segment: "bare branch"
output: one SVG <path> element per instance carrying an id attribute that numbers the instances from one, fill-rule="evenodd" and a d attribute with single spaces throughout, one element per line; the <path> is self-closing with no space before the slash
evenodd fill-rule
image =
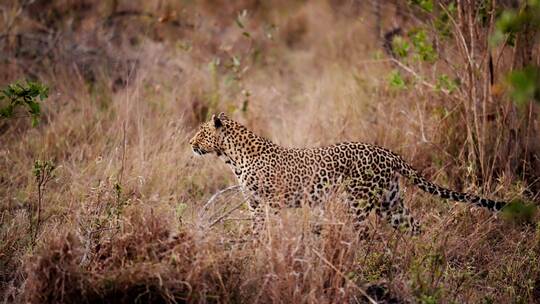
<path id="1" fill-rule="evenodd" d="M 447 90 L 442 88 L 438 88 L 433 84 L 426 81 L 411 68 L 406 65 L 400 61 L 394 58 L 391 58 L 391 61 L 398 65 L 401 68 L 415 77 L 420 83 L 429 88 L 433 90 L 439 90 L 445 94 L 445 95 L 449 95 L 450 92 Z"/>
<path id="2" fill-rule="evenodd" d="M 207 228 L 210 228 L 221 221 L 230 214 L 234 211 L 240 208 L 244 203 L 244 201 L 242 201 L 242 202 L 238 204 L 233 208 L 229 210 L 217 219 L 210 224 Z"/>
<path id="3" fill-rule="evenodd" d="M 217 192 L 213 195 L 212 196 L 203 207 L 203 209 L 201 210 L 205 211 L 209 208 L 211 204 L 213 204 L 216 199 L 220 196 L 224 194 L 229 192 L 238 190 L 241 186 L 239 185 L 235 185 L 224 189 Z"/>

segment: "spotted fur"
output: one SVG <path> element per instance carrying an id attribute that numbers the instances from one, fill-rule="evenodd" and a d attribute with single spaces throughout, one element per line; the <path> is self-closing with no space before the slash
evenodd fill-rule
<path id="1" fill-rule="evenodd" d="M 403 227 L 415 233 L 419 231 L 418 225 L 404 205 L 402 196 L 399 189 L 399 175 L 403 176 L 424 191 L 443 198 L 461 202 L 467 202 L 496 211 L 502 209 L 507 203 L 483 198 L 472 194 L 453 191 L 432 183 L 424 178 L 398 155 L 384 148 L 364 143 L 350 142 L 315 148 L 285 148 L 255 134 L 239 123 L 226 117 L 223 112 L 202 125 L 197 133 L 189 142 L 195 154 L 202 155 L 215 152 L 231 168 L 238 180 L 255 218 L 254 225 L 257 230 L 262 222 L 262 207 L 264 202 L 275 208 L 300 206 L 301 202 L 318 203 L 340 188 L 347 194 L 345 198 L 359 225 L 373 210 L 397 229 Z"/>

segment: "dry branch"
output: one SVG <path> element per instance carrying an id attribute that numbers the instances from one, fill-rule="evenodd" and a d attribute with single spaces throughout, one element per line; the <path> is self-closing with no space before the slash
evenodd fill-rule
<path id="1" fill-rule="evenodd" d="M 214 203 L 214 202 L 217 198 L 218 197 L 228 192 L 230 192 L 234 190 L 238 190 L 240 187 L 240 185 L 235 185 L 224 189 L 217 192 L 213 195 L 212 196 L 203 207 L 203 211 L 206 211 L 210 206 L 210 205 Z"/>
<path id="2" fill-rule="evenodd" d="M 218 197 L 219 197 L 225 194 L 233 191 L 237 192 L 239 190 L 241 186 L 239 185 L 235 185 L 221 190 L 212 195 L 212 196 L 203 207 L 201 211 L 205 212 L 209 209 L 212 204 L 214 204 Z M 212 221 L 206 228 L 210 228 L 220 222 L 233 212 L 241 207 L 244 203 L 243 199 L 239 204 L 236 205 L 231 209 L 227 211 L 223 214 L 219 216 L 216 220 Z M 217 213 L 217 212 L 211 215 L 210 218 L 213 218 Z"/>

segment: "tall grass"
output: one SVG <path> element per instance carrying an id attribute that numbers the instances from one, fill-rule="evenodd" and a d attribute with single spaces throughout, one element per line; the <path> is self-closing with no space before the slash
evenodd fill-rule
<path id="1" fill-rule="evenodd" d="M 221 110 L 263 135 L 285 146 L 312 146 L 344 141 L 360 141 L 378 144 L 400 153 L 431 179 L 448 186 L 506 200 L 524 198 L 538 202 L 539 161 L 537 104 L 519 108 L 502 92 L 503 76 L 492 85 L 487 71 L 489 54 L 495 59 L 495 76 L 507 72 L 512 64 L 510 47 L 487 48 L 489 28 L 474 23 L 465 6 L 450 24 L 453 37 L 438 42 L 438 60 L 432 64 L 398 59 L 413 73 L 409 73 L 383 52 L 375 24 L 390 28 L 393 17 L 401 18 L 404 29 L 419 26 L 431 20 L 403 3 L 384 3 L 381 14 L 372 13 L 373 5 L 334 1 L 299 2 L 279 1 L 272 5 L 251 1 L 231 3 L 158 1 L 105 3 L 60 1 L 30 3 L 9 0 L 2 5 L 0 52 L 6 59 L 0 62 L 0 85 L 24 78 L 37 78 L 51 87 L 40 125 L 33 129 L 25 119 L 0 121 L 0 220 L 0 289 L 5 302 L 243 302 L 284 302 L 335 303 L 367 301 L 365 294 L 378 301 L 443 302 L 534 302 L 540 295 L 540 233 L 538 222 L 521 224 L 495 217 L 487 211 L 430 197 L 411 188 L 404 195 L 414 214 L 422 222 L 424 233 L 412 238 L 370 217 L 370 235 L 359 240 L 339 201 L 328 203 L 322 215 L 308 207 L 268 216 L 268 224 L 260 240 L 250 240 L 245 208 L 239 209 L 232 219 L 208 229 L 200 210 L 213 193 L 236 182 L 228 168 L 214 157 L 194 158 L 187 142 L 201 122 Z M 34 242 L 31 225 L 38 194 L 32 170 L 35 160 L 52 160 L 56 165 L 55 176 L 44 188 L 40 229 Z M 463 79 L 458 89 L 451 93 L 431 88 L 441 73 Z M 388 80 L 393 69 L 401 72 L 408 89 L 392 88 Z M 228 206 L 241 199 L 230 196 L 215 203 Z M 311 233 L 313 223 L 322 223 L 321 235 Z"/>

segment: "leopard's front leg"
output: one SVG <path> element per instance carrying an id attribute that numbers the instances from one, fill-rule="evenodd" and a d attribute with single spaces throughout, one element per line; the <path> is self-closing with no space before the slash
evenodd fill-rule
<path id="1" fill-rule="evenodd" d="M 254 237 L 258 237 L 260 233 L 264 227 L 265 221 L 265 217 L 263 205 L 260 201 L 253 199 L 249 199 L 248 203 L 250 212 L 251 212 L 252 222 L 251 232 Z"/>

